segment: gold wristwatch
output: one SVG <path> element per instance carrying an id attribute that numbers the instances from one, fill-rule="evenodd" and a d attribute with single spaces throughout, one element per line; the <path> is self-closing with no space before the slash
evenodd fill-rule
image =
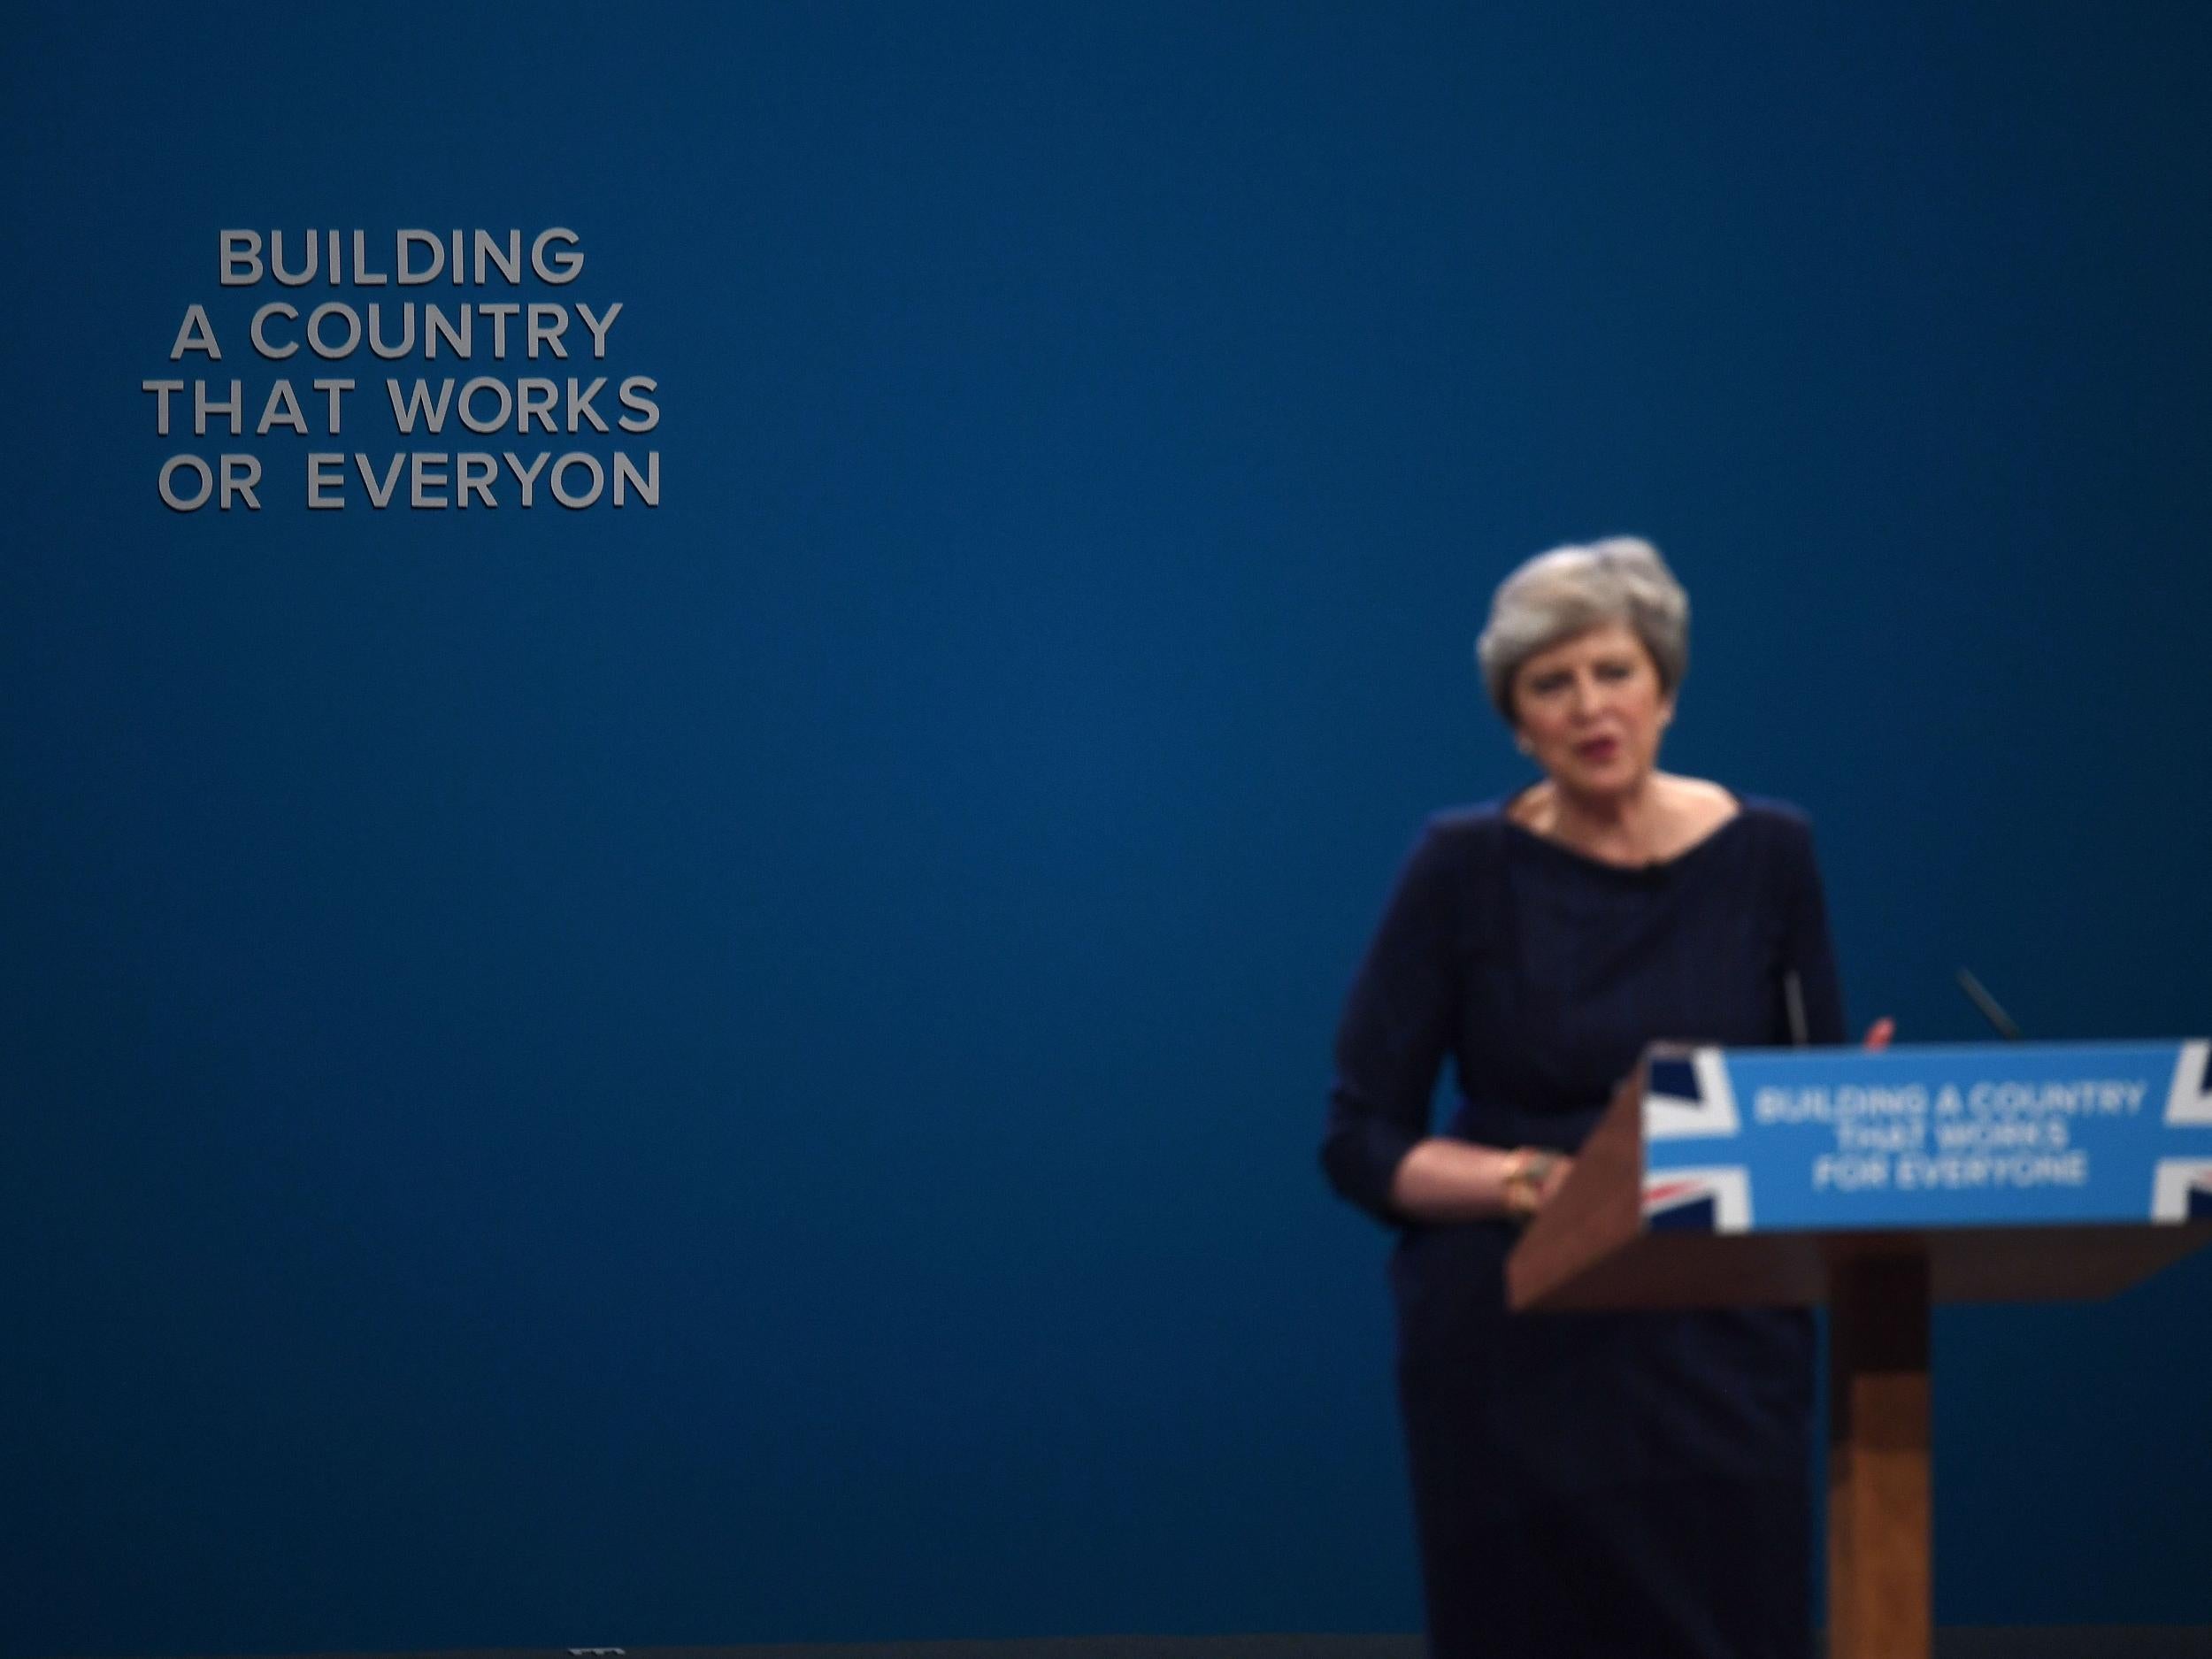
<path id="1" fill-rule="evenodd" d="M 1559 1160 L 1559 1155 L 1548 1149 L 1524 1147 L 1509 1151 L 1500 1188 L 1506 1214 L 1516 1221 L 1525 1223 L 1535 1214 L 1540 1203 L 1544 1187 Z"/>

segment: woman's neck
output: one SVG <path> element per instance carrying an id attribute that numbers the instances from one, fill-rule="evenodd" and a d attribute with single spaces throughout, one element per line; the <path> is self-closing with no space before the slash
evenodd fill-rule
<path id="1" fill-rule="evenodd" d="M 1672 786 L 1676 780 L 1657 772 L 1649 774 L 1633 789 L 1595 797 L 1577 795 L 1548 779 L 1534 787 L 1517 805 L 1514 816 L 1524 826 L 1598 861 L 1634 867 L 1671 856 L 1684 839 L 1684 821 Z"/>

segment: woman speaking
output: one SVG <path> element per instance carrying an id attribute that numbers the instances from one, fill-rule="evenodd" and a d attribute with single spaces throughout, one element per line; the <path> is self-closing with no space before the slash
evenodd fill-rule
<path id="1" fill-rule="evenodd" d="M 1506 802 L 1434 817 L 1406 862 L 1343 1010 L 1323 1164 L 1340 1194 L 1401 1231 L 1391 1270 L 1398 1317 L 1398 1371 L 1432 1653 L 1438 1659 L 1802 1657 L 1808 1651 L 1813 1326 L 1803 1311 L 1509 1315 L 1502 1267 L 1519 1226 L 1545 1204 L 1615 1087 L 1653 1040 L 1744 1046 L 1788 1041 L 1798 1006 L 1810 1041 L 1842 1041 L 1840 995 L 1809 829 L 1793 810 L 1656 767 L 1686 664 L 1687 599 L 1650 544 L 1621 537 L 1540 554 L 1499 588 L 1477 652 L 1491 700 L 1544 777 Z M 1443 1133 L 1431 1132 L 1430 1098 L 1448 1054 L 1458 1100 Z"/>

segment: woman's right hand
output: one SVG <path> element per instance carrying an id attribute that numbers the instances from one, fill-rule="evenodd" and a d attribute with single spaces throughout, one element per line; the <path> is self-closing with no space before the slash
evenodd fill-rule
<path id="1" fill-rule="evenodd" d="M 1507 1153 L 1500 1189 L 1504 1210 L 1510 1218 L 1525 1224 L 1532 1219 L 1559 1190 L 1571 1171 L 1572 1159 L 1564 1154 L 1544 1148 L 1522 1147 Z"/>

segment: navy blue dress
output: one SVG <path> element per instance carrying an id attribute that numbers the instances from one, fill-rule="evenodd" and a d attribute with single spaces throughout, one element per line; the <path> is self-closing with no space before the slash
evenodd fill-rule
<path id="1" fill-rule="evenodd" d="M 1789 807 L 1747 800 L 1740 814 L 1672 861 L 1640 869 L 1601 864 L 1513 824 L 1494 806 L 1438 815 L 1410 854 L 1349 995 L 1340 1031 L 1323 1166 L 1340 1194 L 1402 1232 L 1390 1267 L 1398 1314 L 1398 1370 L 1432 1654 L 1441 1658 L 1804 1659 L 1809 1649 L 1810 1449 L 1814 1339 L 1809 1316 L 1796 1310 L 1508 1315 L 1502 1266 L 1516 1234 L 1508 1222 L 1407 1225 L 1386 1201 L 1398 1161 L 1427 1133 L 1439 1067 L 1451 1057 L 1458 1101 L 1443 1133 L 1479 1143 L 1576 1149 L 1647 1041 L 1663 1039 L 1750 1047 L 1789 1041 L 1784 975 L 1800 975 L 1812 1041 L 1843 1041 L 1840 997 L 1809 826 Z"/>

